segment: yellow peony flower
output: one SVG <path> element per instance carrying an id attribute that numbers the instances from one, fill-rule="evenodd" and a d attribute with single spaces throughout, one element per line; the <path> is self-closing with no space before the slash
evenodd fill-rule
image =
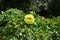
<path id="1" fill-rule="evenodd" d="M 34 22 L 34 16 L 31 14 L 29 14 L 25 16 L 24 21 L 25 23 L 29 24 L 33 24 Z"/>

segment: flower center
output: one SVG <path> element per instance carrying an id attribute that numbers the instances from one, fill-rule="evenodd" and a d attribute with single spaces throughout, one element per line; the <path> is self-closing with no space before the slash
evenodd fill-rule
<path id="1" fill-rule="evenodd" d="M 30 20 L 33 18 L 26 18 Z"/>

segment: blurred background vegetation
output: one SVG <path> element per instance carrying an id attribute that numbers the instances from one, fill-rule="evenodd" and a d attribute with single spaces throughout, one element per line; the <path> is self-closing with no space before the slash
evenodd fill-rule
<path id="1" fill-rule="evenodd" d="M 47 17 L 56 16 L 54 17 L 59 16 L 60 16 L 60 0 L 0 0 L 0 11 L 4 11 L 10 8 L 15 8 L 25 11 L 25 12 L 34 11 L 38 14 L 42 15 L 41 16 Z"/>

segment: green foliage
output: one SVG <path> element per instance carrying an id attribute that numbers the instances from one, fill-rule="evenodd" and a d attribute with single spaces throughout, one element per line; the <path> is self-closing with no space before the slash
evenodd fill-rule
<path id="1" fill-rule="evenodd" d="M 55 17 L 52 19 L 42 17 L 37 14 L 36 14 L 33 12 L 31 12 L 33 16 L 34 14 L 35 22 L 32 24 L 27 24 L 24 22 L 24 18 L 26 14 L 22 11 L 20 10 L 14 9 L 10 9 L 8 10 L 4 12 L 3 11 L 1 15 L 0 13 L 0 40 L 60 40 L 60 24 L 59 26 L 60 22 L 60 17 L 56 18 Z"/>

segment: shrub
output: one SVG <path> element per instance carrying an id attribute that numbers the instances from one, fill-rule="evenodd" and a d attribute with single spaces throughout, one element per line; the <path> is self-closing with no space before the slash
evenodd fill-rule
<path id="1" fill-rule="evenodd" d="M 42 17 L 37 14 L 33 13 L 35 12 L 30 12 L 30 14 L 34 16 L 34 20 L 35 19 L 33 24 L 28 24 L 24 22 L 24 19 L 26 15 L 27 15 L 29 14 L 25 14 L 23 11 L 15 9 L 8 9 L 10 10 L 6 10 L 6 11 L 1 13 L 0 16 L 0 40 L 60 40 L 59 36 L 60 38 L 60 24 L 59 26 L 60 22 L 60 17 L 56 18 L 55 17 L 52 19 Z"/>

